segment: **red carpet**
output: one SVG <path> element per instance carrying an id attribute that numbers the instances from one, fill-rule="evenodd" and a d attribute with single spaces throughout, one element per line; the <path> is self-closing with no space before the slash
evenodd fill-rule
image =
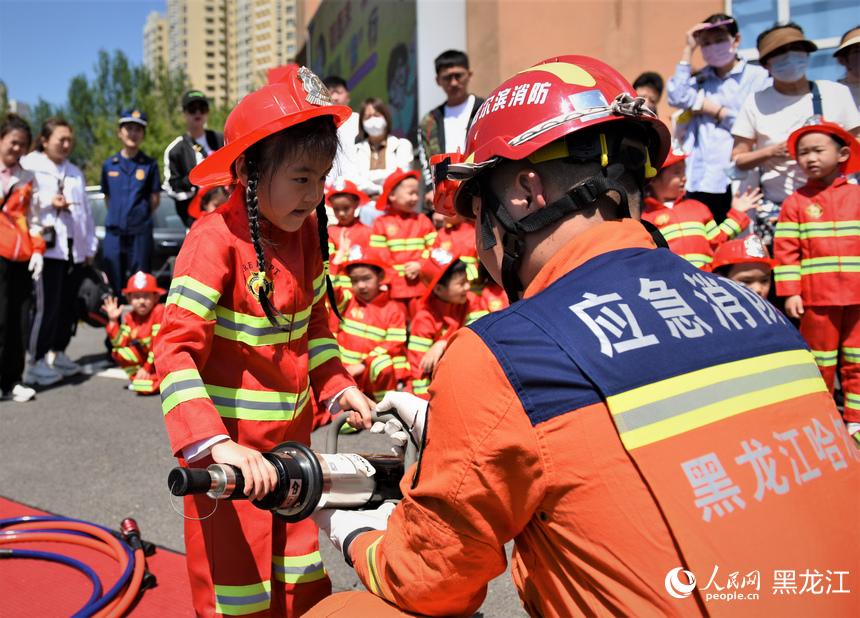
<path id="1" fill-rule="evenodd" d="M 32 617 L 68 617 L 81 608 L 92 594 L 92 586 L 88 578 L 77 570 L 57 563 L 22 558 L 0 559 L 0 618 Z M 137 617 L 175 617 L 194 616 L 184 555 L 159 547 L 154 555 L 146 559 L 147 569 L 157 577 L 157 586 L 141 593 L 126 615 Z M 4 548 L 33 550 L 56 553 L 79 560 L 93 569 L 98 574 L 104 592 L 112 587 L 120 574 L 118 563 L 103 553 L 84 547 L 63 543 L 34 542 L 3 545 Z M 0 519 L 50 514 L 0 497 Z"/>

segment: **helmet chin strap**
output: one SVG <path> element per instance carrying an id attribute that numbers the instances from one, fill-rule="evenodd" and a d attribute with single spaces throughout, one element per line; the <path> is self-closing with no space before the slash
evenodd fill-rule
<path id="1" fill-rule="evenodd" d="M 587 208 L 593 204 L 601 197 L 611 191 L 617 192 L 620 197 L 617 214 L 621 217 L 630 217 L 627 192 L 616 180 L 626 171 L 622 163 L 613 163 L 602 169 L 602 173 L 572 188 L 560 198 L 548 204 L 539 210 L 517 221 L 513 219 L 507 209 L 487 186 L 486 183 L 482 183 L 481 231 L 484 251 L 491 249 L 497 244 L 490 216 L 494 217 L 505 231 L 502 240 L 504 252 L 502 263 L 502 283 L 511 305 L 519 299 L 519 294 L 524 288 L 517 274 L 522 259 L 526 234 L 532 233 L 551 225 L 565 216 Z"/>

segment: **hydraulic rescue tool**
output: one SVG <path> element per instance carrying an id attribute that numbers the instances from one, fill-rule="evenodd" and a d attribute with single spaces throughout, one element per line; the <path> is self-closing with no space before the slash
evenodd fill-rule
<path id="1" fill-rule="evenodd" d="M 275 516 L 289 523 L 293 523 L 303 520 L 316 510 L 324 508 L 351 509 L 374 509 L 387 500 L 398 500 L 402 498 L 399 483 L 406 469 L 415 460 L 417 448 L 410 442 L 407 446 L 405 457 L 381 454 L 372 455 L 337 453 L 338 433 L 349 414 L 343 413 L 336 418 L 330 428 L 326 446 L 332 454 L 318 453 L 301 443 L 292 441 L 282 443 L 263 456 L 277 469 L 278 481 L 275 489 L 260 499 L 252 502 L 258 508 L 272 511 Z M 228 464 L 212 464 L 207 469 L 176 467 L 168 474 L 168 485 L 173 495 L 180 496 L 204 493 L 211 498 L 232 500 L 247 499 L 244 493 L 244 480 L 240 469 Z M 373 420 L 384 422 L 394 416 L 374 414 Z"/>

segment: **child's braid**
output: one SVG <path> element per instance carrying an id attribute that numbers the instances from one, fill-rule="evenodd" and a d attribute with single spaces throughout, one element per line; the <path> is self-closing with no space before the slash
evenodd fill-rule
<path id="1" fill-rule="evenodd" d="M 267 266 L 264 255 L 264 251 L 260 236 L 259 215 L 259 208 L 257 196 L 257 191 L 259 176 L 259 171 L 256 161 L 246 157 L 246 164 L 248 172 L 248 184 L 246 192 L 246 208 L 249 220 L 250 234 L 255 250 L 259 271 L 262 277 L 258 289 L 258 299 L 265 314 L 272 326 L 282 332 L 288 332 L 292 329 L 289 320 L 279 311 L 273 305 L 268 295 L 273 291 L 267 272 Z"/>

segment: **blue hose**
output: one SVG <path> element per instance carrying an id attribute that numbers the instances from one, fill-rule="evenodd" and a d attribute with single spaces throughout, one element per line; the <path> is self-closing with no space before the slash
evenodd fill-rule
<path id="1" fill-rule="evenodd" d="M 100 597 L 102 590 L 101 582 L 94 570 L 82 562 L 72 558 L 58 554 L 31 550 L 8 549 L 6 555 L 9 558 L 28 558 L 56 562 L 79 570 L 89 578 L 93 587 L 93 591 L 89 599 L 83 607 L 74 614 L 74 616 L 83 616 L 82 612 Z"/>
<path id="2" fill-rule="evenodd" d="M 120 544 L 128 555 L 128 563 L 125 570 L 115 584 L 100 598 L 92 599 L 83 607 L 71 618 L 89 618 L 105 607 L 123 588 L 130 579 L 133 573 L 135 562 L 135 557 L 130 547 L 121 540 Z M 59 521 L 79 523 L 98 528 L 112 535 L 111 529 L 87 521 L 53 516 L 25 516 L 0 520 L 0 531 L 5 527 L 21 523 L 34 523 Z M 51 529 L 48 525 L 44 530 L 22 531 L 13 531 L 17 535 L 22 535 L 28 532 L 58 532 L 66 534 L 81 535 L 80 531 Z M 73 561 L 73 559 L 54 554 L 46 554 L 53 556 L 60 557 Z M 74 561 L 91 571 L 87 566 L 75 560 Z M 101 594 L 101 585 L 99 581 L 98 587 Z M 12 550 L 18 553 L 23 550 Z M 6 533 L 0 532 L 1 535 Z"/>

